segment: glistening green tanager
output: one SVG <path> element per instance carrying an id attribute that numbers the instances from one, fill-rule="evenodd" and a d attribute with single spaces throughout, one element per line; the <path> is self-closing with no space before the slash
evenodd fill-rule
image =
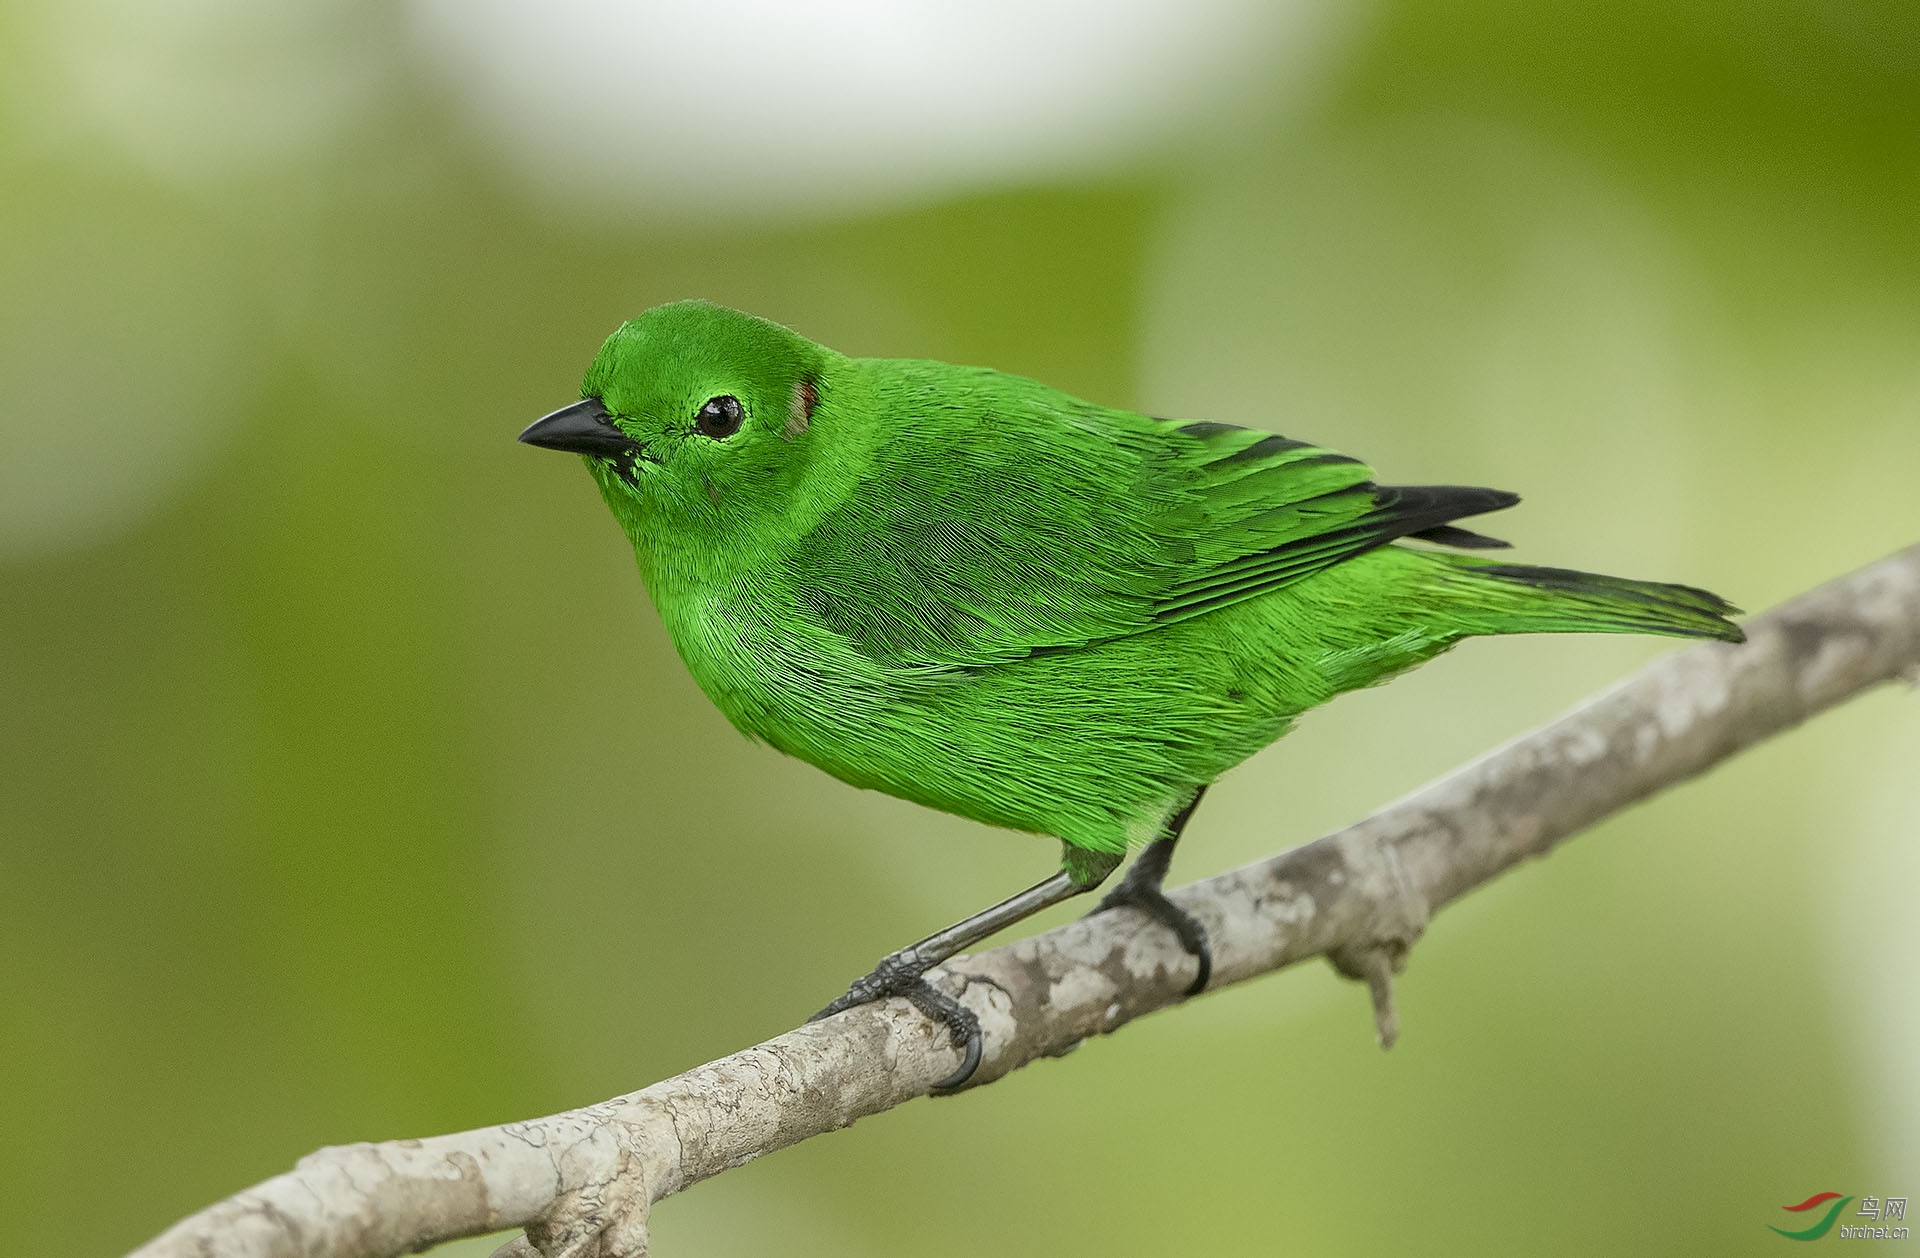
<path id="1" fill-rule="evenodd" d="M 774 323 L 701 301 L 662 305 L 619 327 L 593 360 L 577 402 L 536 421 L 521 440 L 579 454 L 635 550 L 641 573 L 674 643 L 700 687 L 741 731 L 848 781 L 991 824 L 1052 836 L 1063 842 L 1062 870 L 1031 889 L 890 956 L 822 1013 L 897 993 L 947 1023 L 966 1060 L 941 1088 L 959 1087 L 978 1064 L 981 1038 L 972 1013 L 925 982 L 922 971 L 1035 910 L 1098 886 L 1136 843 L 1148 848 L 1103 905 L 1132 904 L 1169 925 L 1198 960 L 1197 992 L 1210 972 L 1204 929 L 1160 892 L 1173 844 L 1201 794 L 1221 773 L 1280 737 L 1305 710 L 1423 662 L 1470 635 L 1593 630 L 1741 640 L 1726 601 L 1699 589 L 1494 561 L 1473 552 L 1505 545 L 1450 522 L 1513 505 L 1515 495 L 1481 487 L 1379 485 L 1362 462 L 1299 440 L 1219 423 L 1169 420 L 1089 403 L 1023 377 L 934 361 L 845 357 Z"/>

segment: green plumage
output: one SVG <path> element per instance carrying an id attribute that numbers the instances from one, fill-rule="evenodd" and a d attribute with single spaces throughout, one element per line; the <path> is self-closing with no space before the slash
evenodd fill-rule
<path id="1" fill-rule="evenodd" d="M 1285 733 L 1295 717 L 1340 692 L 1384 680 L 1471 635 L 1563 631 L 1639 632 L 1739 640 L 1728 603 L 1698 589 L 1509 564 L 1428 547 L 1502 545 L 1449 522 L 1513 504 L 1514 496 L 1484 488 L 1379 486 L 1365 464 L 1311 445 L 1228 425 L 1172 421 L 1094 405 L 1022 377 L 928 361 L 847 358 L 766 321 L 702 302 L 651 309 L 608 339 L 582 385 L 614 429 L 585 461 L 637 553 L 641 572 L 677 648 L 700 686 L 740 730 L 846 780 L 971 818 L 1064 840 L 1068 869 L 1103 872 L 1220 774 Z"/>

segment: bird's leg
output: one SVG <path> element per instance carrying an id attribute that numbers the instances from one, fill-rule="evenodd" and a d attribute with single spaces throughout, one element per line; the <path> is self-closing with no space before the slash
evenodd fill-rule
<path id="1" fill-rule="evenodd" d="M 979 1065 L 983 1041 L 977 1016 L 958 1001 L 933 987 L 923 976 L 924 972 L 1001 930 L 1062 901 L 1093 889 L 1119 861 L 1115 858 L 1089 880 L 1064 870 L 997 904 L 884 957 L 869 974 L 855 981 L 846 992 L 808 1020 L 815 1021 L 871 1001 L 897 995 L 908 999 L 927 1016 L 946 1025 L 956 1046 L 963 1049 L 964 1061 L 955 1072 L 932 1087 L 936 1094 L 954 1091 L 967 1082 Z"/>
<path id="2" fill-rule="evenodd" d="M 1092 912 L 1097 913 L 1121 906 L 1135 907 L 1173 931 L 1184 949 L 1196 958 L 1198 974 L 1185 993 L 1190 997 L 1204 990 L 1211 976 L 1211 952 L 1205 928 L 1194 916 L 1169 900 L 1162 888 L 1177 841 L 1207 789 L 1203 785 L 1190 802 L 1164 824 L 1162 835 L 1147 845 L 1119 883 Z"/>

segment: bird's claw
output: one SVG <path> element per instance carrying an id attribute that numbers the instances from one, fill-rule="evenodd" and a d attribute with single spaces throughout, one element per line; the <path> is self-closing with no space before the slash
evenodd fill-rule
<path id="1" fill-rule="evenodd" d="M 873 971 L 852 983 L 847 992 L 807 1019 L 811 1023 L 863 1004 L 893 996 L 904 997 L 929 1018 L 946 1026 L 954 1046 L 962 1051 L 963 1061 L 953 1073 L 931 1085 L 932 1095 L 945 1095 L 961 1089 L 973 1076 L 983 1057 L 983 1038 L 978 1016 L 953 997 L 934 987 L 910 961 L 896 955 L 883 959 Z"/>
<path id="2" fill-rule="evenodd" d="M 1130 907 L 1138 909 L 1173 932 L 1184 950 L 1196 959 L 1197 975 L 1184 994 L 1190 998 L 1205 990 L 1211 977 L 1212 960 L 1210 944 L 1205 928 L 1196 917 L 1176 904 L 1157 886 L 1144 881 L 1123 880 L 1086 915 L 1090 916 L 1118 907 Z"/>

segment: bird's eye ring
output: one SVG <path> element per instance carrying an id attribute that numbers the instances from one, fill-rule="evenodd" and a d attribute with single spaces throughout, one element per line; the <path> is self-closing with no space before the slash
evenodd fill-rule
<path id="1" fill-rule="evenodd" d="M 744 417 L 744 411 L 738 399 L 731 395 L 722 395 L 711 398 L 703 404 L 695 418 L 696 429 L 703 435 L 718 440 L 728 438 L 740 430 Z"/>

